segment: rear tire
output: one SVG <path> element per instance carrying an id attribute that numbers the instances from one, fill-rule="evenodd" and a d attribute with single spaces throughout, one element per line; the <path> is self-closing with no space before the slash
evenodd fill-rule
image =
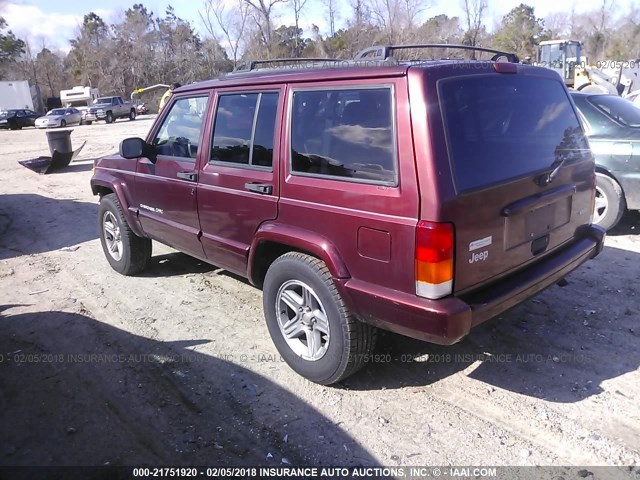
<path id="1" fill-rule="evenodd" d="M 101 244 L 107 260 L 113 269 L 124 275 L 134 275 L 144 270 L 148 264 L 151 257 L 152 243 L 150 239 L 137 236 L 129 227 L 120 204 L 115 194 L 111 193 L 101 198 L 98 210 L 98 222 Z"/>
<path id="2" fill-rule="evenodd" d="M 324 262 L 312 256 L 297 252 L 289 252 L 275 260 L 268 269 L 263 286 L 263 307 L 267 325 L 272 339 L 281 356 L 294 371 L 313 382 L 325 385 L 336 383 L 355 373 L 365 365 L 374 349 L 377 333 L 375 328 L 354 318 L 343 301 Z"/>
<path id="3" fill-rule="evenodd" d="M 602 227 L 607 230 L 611 229 L 617 225 L 621 218 L 626 208 L 626 204 L 623 192 L 621 187 L 614 179 L 607 175 L 602 173 L 596 173 L 596 199 L 593 217 L 593 223 Z"/>
<path id="4" fill-rule="evenodd" d="M 136 119 L 136 113 L 134 109 L 131 109 L 129 115 L 129 120 L 132 121 Z"/>

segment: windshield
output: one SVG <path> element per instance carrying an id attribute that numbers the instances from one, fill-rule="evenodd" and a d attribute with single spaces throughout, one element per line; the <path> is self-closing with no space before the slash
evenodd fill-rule
<path id="1" fill-rule="evenodd" d="M 464 191 L 535 173 L 564 161 L 576 160 L 590 154 L 582 129 L 563 86 L 559 81 L 518 75 L 470 75 L 440 81 L 438 87 L 450 159 L 458 192 Z"/>
<path id="2" fill-rule="evenodd" d="M 640 109 L 624 98 L 610 95 L 599 95 L 595 96 L 589 97 L 589 102 L 598 108 L 611 118 L 616 121 L 630 127 L 640 127 Z"/>
<path id="3" fill-rule="evenodd" d="M 556 67 L 562 64 L 562 52 L 559 44 L 550 44 L 541 46 L 541 56 L 540 60 L 543 64 L 543 66 L 552 67 Z"/>
<path id="4" fill-rule="evenodd" d="M 64 115 L 65 113 L 65 109 L 52 109 L 54 110 L 50 110 L 47 114 L 49 117 L 49 115 L 53 116 L 60 115 Z"/>
<path id="5" fill-rule="evenodd" d="M 0 111 L 0 118 L 7 118 L 5 117 L 13 116 L 16 112 L 16 110 L 7 110 L 3 111 Z"/>

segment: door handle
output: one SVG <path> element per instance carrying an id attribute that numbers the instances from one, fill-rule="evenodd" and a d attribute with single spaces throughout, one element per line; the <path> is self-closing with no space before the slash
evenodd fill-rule
<path id="1" fill-rule="evenodd" d="M 198 176 L 197 172 L 193 171 L 181 171 L 176 173 L 177 177 L 178 178 L 193 182 L 197 182 Z"/>
<path id="2" fill-rule="evenodd" d="M 259 193 L 264 195 L 268 195 L 272 194 L 273 188 L 272 184 L 254 183 L 245 183 L 245 189 L 254 192 Z"/>

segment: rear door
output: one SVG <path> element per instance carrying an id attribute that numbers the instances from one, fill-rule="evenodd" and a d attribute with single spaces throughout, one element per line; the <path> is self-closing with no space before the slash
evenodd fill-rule
<path id="1" fill-rule="evenodd" d="M 521 70 L 516 74 L 487 73 L 448 78 L 438 82 L 438 91 L 450 165 L 457 196 L 445 205 L 445 217 L 454 223 L 456 240 L 454 292 L 460 293 L 496 279 L 539 259 L 574 238 L 578 227 L 590 223 L 592 208 L 594 172 L 593 160 L 578 119 L 565 87 L 559 80 L 544 75 L 526 74 Z"/>
<path id="2" fill-rule="evenodd" d="M 135 183 L 135 198 L 139 211 L 139 217 L 144 230 L 147 235 L 177 249 L 201 257 L 205 256 L 198 236 L 200 231 L 197 208 L 197 177 L 196 162 L 200 155 L 207 155 L 208 149 L 202 147 L 203 127 L 207 110 L 208 94 L 175 96 L 157 128 L 150 133 L 148 140 L 156 148 L 157 158 L 155 164 L 147 158 L 139 158 Z"/>
<path id="3" fill-rule="evenodd" d="M 218 93 L 209 158 L 203 159 L 198 188 L 198 206 L 202 231 L 202 242 L 207 258 L 213 263 L 234 272 L 245 275 L 249 248 L 255 233 L 262 222 L 276 218 L 278 211 L 279 185 L 278 185 L 280 122 L 278 122 L 282 93 L 278 88 L 259 91 L 227 91 Z"/>

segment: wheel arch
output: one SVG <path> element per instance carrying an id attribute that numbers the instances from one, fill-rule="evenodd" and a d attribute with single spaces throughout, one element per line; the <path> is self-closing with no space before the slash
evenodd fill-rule
<path id="1" fill-rule="evenodd" d="M 93 194 L 102 197 L 111 193 L 115 194 L 123 210 L 127 222 L 132 231 L 137 235 L 141 237 L 146 237 L 137 216 L 135 209 L 131 208 L 130 196 L 126 185 L 113 176 L 97 172 L 91 180 L 91 187 Z"/>
<path id="2" fill-rule="evenodd" d="M 254 286 L 262 286 L 268 268 L 278 257 L 292 251 L 308 254 L 321 260 L 326 264 L 333 278 L 350 278 L 349 271 L 337 249 L 330 241 L 317 233 L 294 227 L 270 224 L 261 226 L 255 236 L 249 251 L 247 278 Z"/>
<path id="3" fill-rule="evenodd" d="M 617 183 L 621 190 L 624 198 L 626 199 L 625 189 L 624 188 L 622 183 L 611 171 L 604 167 L 596 164 L 595 171 L 595 172 L 606 176 L 612 179 L 613 181 Z"/>

